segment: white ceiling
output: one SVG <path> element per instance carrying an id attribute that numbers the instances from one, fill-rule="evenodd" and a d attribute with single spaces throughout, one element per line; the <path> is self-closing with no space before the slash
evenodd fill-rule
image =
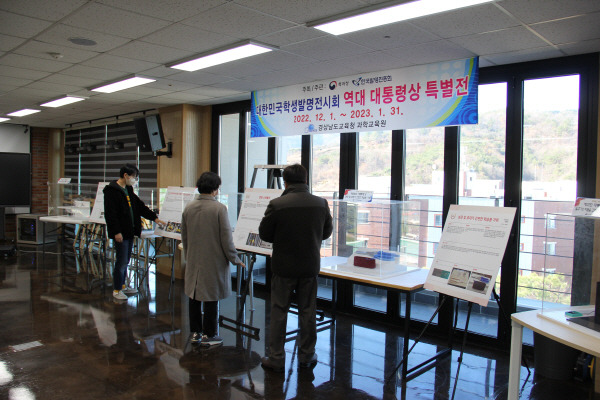
<path id="1" fill-rule="evenodd" d="M 26 117 L 11 119 L 10 123 L 62 128 L 71 123 L 181 103 L 205 105 L 250 99 L 250 91 L 308 82 L 342 76 L 478 56 L 482 67 L 600 51 L 600 0 L 498 0 L 492 3 L 338 36 L 333 36 L 305 26 L 307 22 L 384 2 L 379 0 L 53 0 L 0 0 L 0 116 L 24 108 L 38 108 L 43 111 Z M 190 73 L 166 68 L 165 64 L 243 40 L 252 39 L 281 47 L 276 51 Z M 111 94 L 91 92 L 86 88 L 133 73 L 156 78 L 157 82 Z M 55 109 L 39 108 L 39 104 L 65 94 L 87 96 L 88 100 Z M 93 39 L 96 46 L 73 45 L 68 39 L 74 37 Z M 49 53 L 58 53 L 62 56 L 56 60 Z"/>

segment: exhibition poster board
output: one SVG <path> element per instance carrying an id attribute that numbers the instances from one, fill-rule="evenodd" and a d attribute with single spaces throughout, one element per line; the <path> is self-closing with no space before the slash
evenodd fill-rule
<path id="1" fill-rule="evenodd" d="M 103 191 L 104 187 L 110 183 L 108 182 L 99 182 L 97 190 L 93 208 L 90 216 L 89 221 L 93 223 L 106 224 L 104 216 L 104 198 Z"/>
<path id="2" fill-rule="evenodd" d="M 268 137 L 331 133 L 341 133 L 351 131 L 376 131 L 456 125 L 478 124 L 478 102 L 479 58 L 472 58 L 341 77 L 308 83 L 251 92 L 251 137 Z"/>
<path id="3" fill-rule="evenodd" d="M 487 305 L 499 271 L 515 216 L 516 208 L 512 207 L 495 207 L 451 205 L 437 250 L 424 287 L 431 290 L 485 306 Z"/>
<path id="4" fill-rule="evenodd" d="M 600 216 L 600 199 L 592 198 L 588 198 L 578 197 L 575 202 L 571 216 Z"/>
<path id="5" fill-rule="evenodd" d="M 272 244 L 261 240 L 259 236 L 258 229 L 267 207 L 271 200 L 280 196 L 284 191 L 280 189 L 272 189 L 246 188 L 236 227 L 233 236 L 234 243 L 237 249 L 270 256 L 272 253 Z"/>
<path id="6" fill-rule="evenodd" d="M 181 240 L 181 228 L 182 214 L 185 207 L 196 196 L 196 188 L 192 187 L 184 187 L 168 186 L 166 194 L 159 215 L 159 219 L 165 222 L 164 226 L 159 226 L 155 229 L 154 234 L 165 237 L 174 239 Z"/>

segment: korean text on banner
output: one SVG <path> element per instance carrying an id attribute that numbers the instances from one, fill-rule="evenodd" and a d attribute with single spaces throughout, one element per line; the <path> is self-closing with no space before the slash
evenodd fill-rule
<path id="1" fill-rule="evenodd" d="M 338 78 L 329 80 L 252 92 L 251 109 L 251 137 L 265 137 L 347 132 L 348 131 L 391 130 L 440 126 L 474 124 L 478 123 L 478 86 L 479 80 L 478 57 L 460 60 Z"/>

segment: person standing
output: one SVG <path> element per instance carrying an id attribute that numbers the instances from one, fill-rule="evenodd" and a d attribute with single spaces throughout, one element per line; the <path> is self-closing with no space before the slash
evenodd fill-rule
<path id="1" fill-rule="evenodd" d="M 310 194 L 307 183 L 307 171 L 301 164 L 295 164 L 284 168 L 283 175 L 285 189 L 280 197 L 270 201 L 259 227 L 259 235 L 261 239 L 273 244 L 272 261 L 270 332 L 269 355 L 262 359 L 262 367 L 281 372 L 285 366 L 285 342 L 288 313 L 293 292 L 297 295 L 300 331 L 299 353 L 298 358 L 300 367 L 306 368 L 313 367 L 317 361 L 315 347 L 317 338 L 316 329 L 316 307 L 317 279 L 320 268 L 320 250 L 322 241 L 330 237 L 332 233 L 332 219 L 327 200 Z"/>
<path id="2" fill-rule="evenodd" d="M 221 178 L 214 172 L 204 172 L 197 181 L 197 188 L 200 194 L 185 207 L 182 217 L 181 233 L 185 263 L 185 275 L 184 290 L 189 299 L 189 313 L 190 329 L 192 333 L 191 342 L 206 346 L 218 345 L 222 343 L 222 338 L 218 336 L 218 301 L 224 299 L 231 294 L 231 278 L 229 262 L 245 268 L 244 264 L 239 258 L 234 244 L 226 206 L 217 201 L 215 197 L 221 184 Z M 202 317 L 202 306 L 205 310 Z"/>
<path id="3" fill-rule="evenodd" d="M 127 267 L 131 257 L 134 237 L 141 235 L 141 216 L 162 225 L 165 223 L 158 219 L 157 215 L 145 205 L 143 201 L 134 193 L 133 188 L 137 181 L 139 173 L 138 168 L 132 164 L 127 164 L 121 167 L 118 179 L 109 183 L 103 190 L 104 198 L 104 215 L 109 239 L 113 239 L 113 244 L 115 251 L 115 259 L 113 271 L 113 297 L 118 300 L 127 300 L 127 294 L 136 294 L 138 289 L 127 287 L 126 282 Z"/>

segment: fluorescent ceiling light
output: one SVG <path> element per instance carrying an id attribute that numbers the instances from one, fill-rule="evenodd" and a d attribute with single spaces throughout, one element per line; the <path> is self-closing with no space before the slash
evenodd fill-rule
<path id="1" fill-rule="evenodd" d="M 330 22 L 319 23 L 318 21 L 307 25 L 334 35 L 338 35 L 392 23 L 448 11 L 471 6 L 494 1 L 496 0 L 420 0 L 401 4 L 335 20 Z"/>
<path id="2" fill-rule="evenodd" d="M 8 121 L 11 119 L 9 118 L 0 117 L 0 123 L 7 121 Z"/>
<path id="3" fill-rule="evenodd" d="M 47 107 L 52 107 L 54 108 L 59 107 L 73 103 L 81 101 L 87 99 L 84 97 L 72 96 L 66 95 L 66 96 L 41 104 L 40 105 L 40 106 Z"/>
<path id="4" fill-rule="evenodd" d="M 15 117 L 20 117 L 36 113 L 41 111 L 42 110 L 26 109 L 21 109 L 23 110 L 16 111 L 12 113 L 7 114 L 7 115 Z"/>
<path id="5" fill-rule="evenodd" d="M 233 45 L 236 47 L 218 50 L 209 54 L 202 55 L 193 59 L 168 65 L 167 66 L 171 68 L 178 69 L 190 72 L 244 58 L 271 51 L 275 48 L 265 45 L 248 42 L 244 42 L 244 44 Z"/>
<path id="6" fill-rule="evenodd" d="M 156 81 L 157 80 L 149 78 L 138 76 L 131 77 L 114 82 L 90 89 L 91 91 L 95 91 L 105 93 L 111 93 L 122 90 L 141 85 Z"/>

